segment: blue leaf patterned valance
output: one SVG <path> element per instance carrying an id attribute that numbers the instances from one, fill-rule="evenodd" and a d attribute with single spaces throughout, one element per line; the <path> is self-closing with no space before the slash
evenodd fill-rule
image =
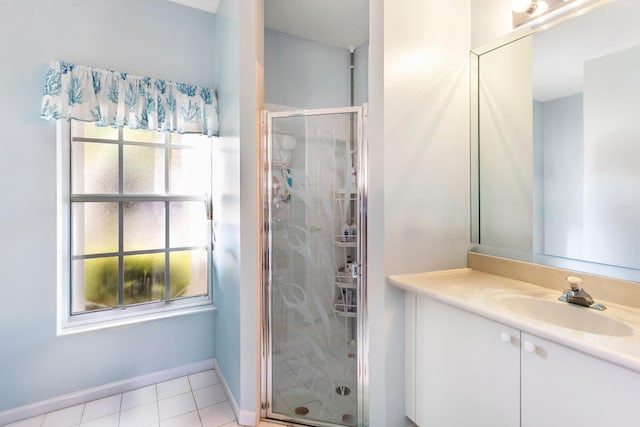
<path id="1" fill-rule="evenodd" d="M 41 111 L 41 117 L 45 119 L 75 119 L 83 121 L 95 122 L 98 126 L 127 127 L 134 129 L 144 129 L 182 133 L 195 130 L 209 136 L 218 136 L 217 100 L 215 91 L 209 88 L 145 77 L 140 77 L 113 71 L 96 69 L 59 61 L 50 63 L 44 83 Z"/>

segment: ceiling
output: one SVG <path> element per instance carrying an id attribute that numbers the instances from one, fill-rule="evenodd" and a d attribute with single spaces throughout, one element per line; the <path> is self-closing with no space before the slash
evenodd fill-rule
<path id="1" fill-rule="evenodd" d="M 358 47 L 368 41 L 369 0 L 264 0 L 264 11 L 265 27 L 302 38 L 342 48 Z M 207 11 L 215 14 L 221 0 L 168 0 L 183 5 Z"/>

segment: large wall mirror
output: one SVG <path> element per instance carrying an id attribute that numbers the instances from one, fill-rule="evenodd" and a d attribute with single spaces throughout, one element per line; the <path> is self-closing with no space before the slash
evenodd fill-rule
<path id="1" fill-rule="evenodd" d="M 472 159 L 472 243 L 479 252 L 640 282 L 640 24 L 640 0 L 613 0 L 543 30 L 536 30 L 492 49 L 475 49 L 472 55 L 472 86 L 478 96 L 472 96 L 473 120 Z"/>

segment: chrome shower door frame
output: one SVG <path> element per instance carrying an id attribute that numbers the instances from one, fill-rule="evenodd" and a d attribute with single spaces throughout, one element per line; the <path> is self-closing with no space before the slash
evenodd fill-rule
<path id="1" fill-rule="evenodd" d="M 260 409 L 261 418 L 289 423 L 301 420 L 279 416 L 272 412 L 273 404 L 272 387 L 273 383 L 272 366 L 272 313 L 271 296 L 273 287 L 271 250 L 272 238 L 271 224 L 272 220 L 271 204 L 272 184 L 270 177 L 272 170 L 272 140 L 273 120 L 277 118 L 299 117 L 344 114 L 348 113 L 356 115 L 355 125 L 356 135 L 356 172 L 358 225 L 357 242 L 357 260 L 358 266 L 356 323 L 357 327 L 357 365 L 356 369 L 357 393 L 357 427 L 369 427 L 368 374 L 368 345 L 367 268 L 367 236 L 368 164 L 368 147 L 366 135 L 367 104 L 360 106 L 336 108 L 310 109 L 275 112 L 263 110 L 261 114 L 261 131 L 259 184 L 260 198 L 262 205 L 259 211 L 261 269 L 260 274 L 261 322 L 260 343 L 261 347 L 260 364 L 261 373 L 260 396 L 261 400 Z M 340 425 L 314 421 L 314 426 L 336 427 Z"/>

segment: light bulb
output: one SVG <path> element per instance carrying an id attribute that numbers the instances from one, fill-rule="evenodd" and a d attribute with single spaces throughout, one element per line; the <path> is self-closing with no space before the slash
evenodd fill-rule
<path id="1" fill-rule="evenodd" d="M 546 12 L 547 12 L 549 7 L 547 2 L 542 0 L 537 1 L 537 6 L 532 16 L 538 16 Z"/>
<path id="2" fill-rule="evenodd" d="M 513 0 L 512 3 L 512 8 L 513 12 L 518 13 L 522 13 L 528 10 L 531 6 L 533 2 L 532 0 Z"/>

